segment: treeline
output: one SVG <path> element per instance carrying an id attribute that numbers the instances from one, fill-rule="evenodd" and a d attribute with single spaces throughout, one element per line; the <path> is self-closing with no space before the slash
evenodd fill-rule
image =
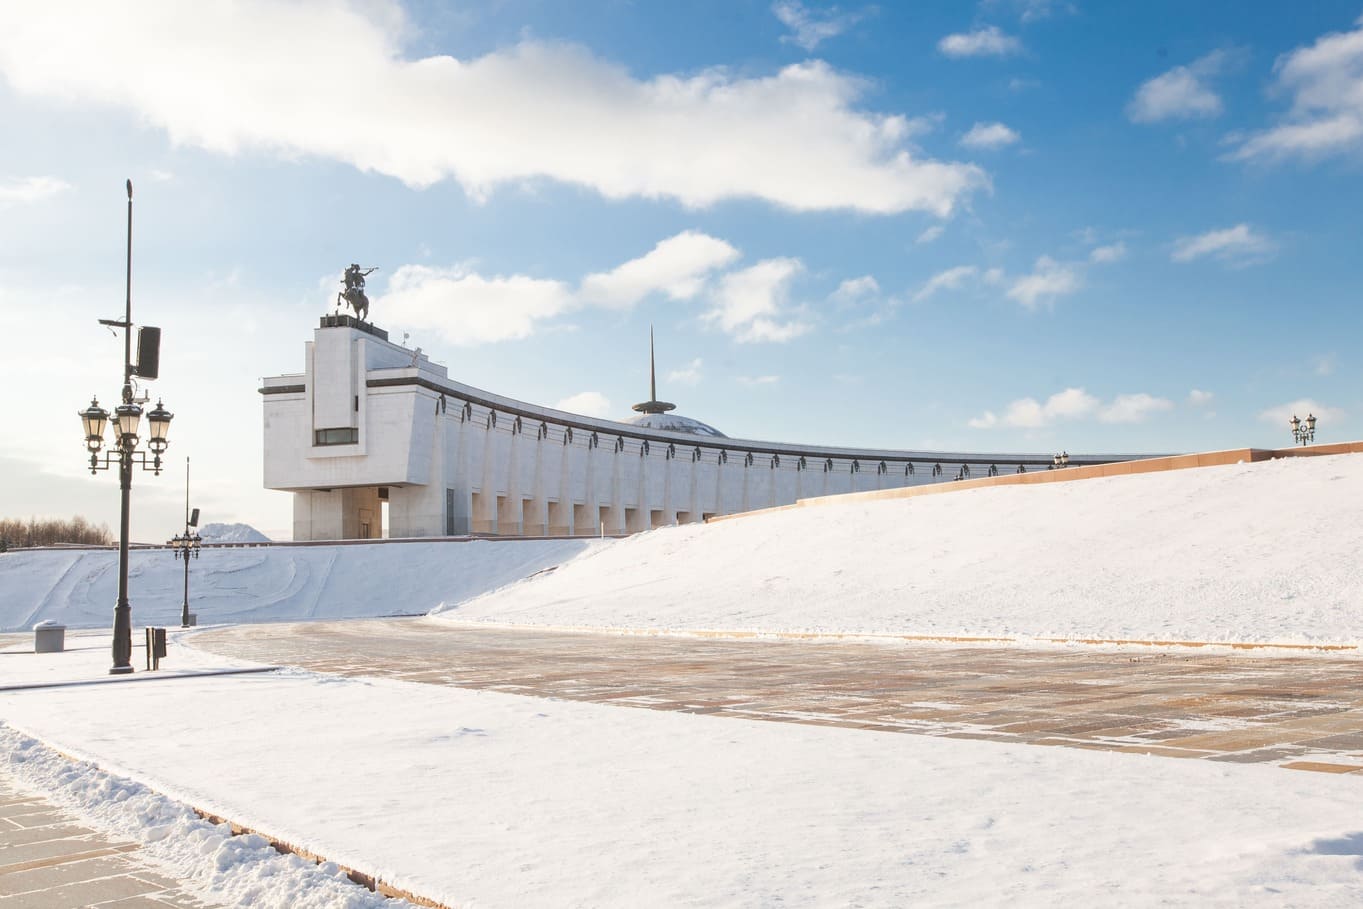
<path id="1" fill-rule="evenodd" d="M 0 518 L 0 540 L 10 548 L 46 546 L 64 543 L 91 545 L 110 545 L 113 541 L 113 536 L 107 524 L 94 525 L 80 515 L 67 520 L 31 518 L 27 520 Z"/>

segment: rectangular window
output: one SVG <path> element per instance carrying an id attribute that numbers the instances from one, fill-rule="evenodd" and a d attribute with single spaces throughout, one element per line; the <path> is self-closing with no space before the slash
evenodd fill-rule
<path id="1" fill-rule="evenodd" d="M 314 430 L 314 445 L 319 446 L 353 444 L 358 443 L 358 428 L 331 428 L 327 429 Z"/>

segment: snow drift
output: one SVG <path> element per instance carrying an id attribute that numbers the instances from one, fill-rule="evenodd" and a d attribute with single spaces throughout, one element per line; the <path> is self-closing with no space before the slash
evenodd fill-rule
<path id="1" fill-rule="evenodd" d="M 722 629 L 764 631 L 1352 644 L 1363 643 L 1363 511 L 1363 455 L 1342 455 L 1233 465 L 1040 485 L 973 489 L 944 495 L 829 504 L 769 513 L 708 525 L 667 528 L 627 539 L 548 575 L 444 610 L 446 619 L 545 625 L 687 630 Z"/>
<path id="2" fill-rule="evenodd" d="M 571 558 L 598 543 L 590 540 L 492 541 L 208 549 L 190 563 L 190 606 L 201 624 L 229 622 L 263 622 L 423 614 L 443 602 L 457 602 L 513 582 Z M 0 557 L 0 631 L 26 629 L 40 620 L 55 619 L 73 628 L 106 626 L 111 620 L 117 585 L 117 552 L 107 550 L 52 550 L 11 553 Z M 183 567 L 170 550 L 136 550 L 130 553 L 129 589 L 136 624 L 179 624 L 183 599 Z"/>

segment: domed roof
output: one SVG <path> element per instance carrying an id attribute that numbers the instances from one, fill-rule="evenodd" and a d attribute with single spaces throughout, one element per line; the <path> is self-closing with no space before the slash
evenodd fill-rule
<path id="1" fill-rule="evenodd" d="M 725 434 L 711 426 L 700 421 L 674 413 L 642 413 L 621 421 L 631 425 L 647 428 L 709 437 L 728 438 Z"/>

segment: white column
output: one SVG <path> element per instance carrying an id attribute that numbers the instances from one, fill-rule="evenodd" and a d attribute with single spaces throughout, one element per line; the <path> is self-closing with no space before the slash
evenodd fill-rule
<path id="1" fill-rule="evenodd" d="M 536 430 L 536 437 L 534 445 L 533 496 L 530 505 L 530 513 L 524 528 L 525 533 L 539 535 L 548 533 L 548 501 L 544 483 L 544 447 L 547 443 L 548 427 L 542 424 Z"/>
<path id="2" fill-rule="evenodd" d="M 609 510 L 610 518 L 606 523 L 606 530 L 610 532 L 625 533 L 624 507 L 621 489 L 621 459 L 623 452 L 623 441 L 618 437 L 612 443 L 613 452 L 611 469 Z"/>
<path id="3" fill-rule="evenodd" d="M 475 530 L 487 533 L 497 533 L 497 493 L 495 476 L 493 470 L 496 459 L 495 430 L 495 413 L 489 411 L 484 430 L 483 461 L 481 467 L 481 485 L 480 498 L 481 506 L 475 518 Z"/>

